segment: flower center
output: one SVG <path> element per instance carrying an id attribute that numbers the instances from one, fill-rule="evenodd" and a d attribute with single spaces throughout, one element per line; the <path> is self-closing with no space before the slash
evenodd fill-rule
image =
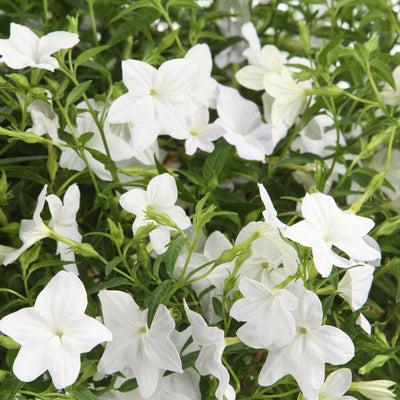
<path id="1" fill-rule="evenodd" d="M 55 335 L 59 337 L 60 339 L 63 335 L 63 333 L 62 329 L 58 329 L 55 331 Z"/>
<path id="2" fill-rule="evenodd" d="M 146 326 L 143 326 L 140 330 L 142 334 L 143 332 L 143 334 L 147 332 L 147 330 L 148 330 Z"/>
<path id="3" fill-rule="evenodd" d="M 190 131 L 190 135 L 194 136 L 198 136 L 199 133 L 198 132 L 193 130 L 194 131 Z"/>
<path id="4" fill-rule="evenodd" d="M 303 327 L 300 328 L 300 333 L 303 334 L 307 334 L 307 329 Z"/>
<path id="5" fill-rule="evenodd" d="M 151 89 L 149 93 L 151 96 L 155 96 L 157 93 L 155 89 Z"/>

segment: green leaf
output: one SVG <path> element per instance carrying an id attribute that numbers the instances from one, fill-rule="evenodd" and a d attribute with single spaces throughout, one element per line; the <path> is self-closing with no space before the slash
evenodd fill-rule
<path id="1" fill-rule="evenodd" d="M 151 0 L 139 0 L 132 4 L 128 7 L 124 9 L 113 18 L 110 22 L 110 24 L 111 24 L 121 18 L 135 10 L 142 8 L 152 8 L 158 10 L 158 9 Z"/>
<path id="2" fill-rule="evenodd" d="M 367 49 L 364 45 L 357 42 L 354 43 L 356 53 L 358 56 L 362 66 L 363 66 L 369 63 L 369 53 Z"/>
<path id="3" fill-rule="evenodd" d="M 76 59 L 74 63 L 75 68 L 82 64 L 88 60 L 94 57 L 98 54 L 105 50 L 110 46 L 107 45 L 103 45 L 105 46 L 101 46 L 89 49 L 80 54 Z"/>
<path id="4" fill-rule="evenodd" d="M 222 308 L 222 304 L 221 300 L 215 297 L 213 297 L 212 300 L 213 309 L 216 315 L 222 318 L 223 316 Z"/>
<path id="5" fill-rule="evenodd" d="M 172 283 L 174 279 L 169 279 L 163 281 L 151 294 L 150 296 L 146 298 L 145 304 L 148 309 L 148 313 L 147 322 L 148 328 L 150 328 L 154 317 L 159 306 L 168 293 Z"/>
<path id="6" fill-rule="evenodd" d="M 85 61 L 81 66 L 96 70 L 102 74 L 103 75 L 105 75 L 111 82 L 111 75 L 110 71 L 96 61 L 91 59 L 86 61 Z"/>
<path id="7" fill-rule="evenodd" d="M 138 386 L 136 378 L 130 378 L 132 379 L 125 380 L 117 390 L 124 393 L 127 392 L 129 392 L 135 390 Z"/>
<path id="8" fill-rule="evenodd" d="M 90 139 L 94 136 L 94 133 L 92 132 L 86 132 L 84 133 L 78 137 L 79 142 L 80 142 L 84 147 Z"/>
<path id="9" fill-rule="evenodd" d="M 186 242 L 186 238 L 182 236 L 180 236 L 175 239 L 171 241 L 166 252 L 165 257 L 165 261 L 167 272 L 170 277 L 173 277 L 173 272 L 177 259 L 183 248 Z"/>
<path id="10" fill-rule="evenodd" d="M 400 302 L 400 262 L 399 260 L 397 267 L 397 280 L 398 284 L 396 298 L 396 304 Z"/>
<path id="11" fill-rule="evenodd" d="M 203 177 L 206 182 L 211 180 L 215 177 L 218 179 L 222 171 L 227 160 L 232 147 L 226 141 L 222 140 L 216 143 L 216 145 L 214 150 L 211 154 L 207 156 L 203 168 Z"/>
<path id="12" fill-rule="evenodd" d="M 107 289 L 123 285 L 133 285 L 130 281 L 125 278 L 119 277 L 117 277 L 100 283 L 93 286 L 87 290 L 88 295 L 89 294 L 93 294 L 98 292 L 103 289 Z"/>
<path id="13" fill-rule="evenodd" d="M 98 400 L 98 397 L 93 394 L 87 387 L 80 386 L 76 388 L 74 388 L 72 393 L 75 399 L 78 400 Z"/>
<path id="14" fill-rule="evenodd" d="M 93 157 L 104 165 L 106 169 L 112 173 L 116 173 L 117 172 L 117 168 L 114 161 L 105 154 L 95 149 L 89 148 L 90 147 L 85 147 L 86 150 L 90 152 Z"/>
<path id="15" fill-rule="evenodd" d="M 169 0 L 167 3 L 166 7 L 167 9 L 170 7 L 179 7 L 193 9 L 202 9 L 200 5 L 198 4 L 193 0 Z"/>
<path id="16" fill-rule="evenodd" d="M 125 259 L 125 257 L 123 256 L 117 256 L 109 262 L 107 264 L 105 268 L 105 275 L 107 276 L 110 274 L 114 267 L 115 267 Z"/>
<path id="17" fill-rule="evenodd" d="M 90 86 L 92 82 L 91 80 L 84 82 L 73 88 L 67 97 L 66 102 L 66 104 L 67 108 L 70 104 L 74 103 L 82 97 L 82 96 Z"/>
<path id="18" fill-rule="evenodd" d="M 332 38 L 326 46 L 322 48 L 322 49 L 318 55 L 318 59 L 322 65 L 330 65 L 332 60 L 333 59 L 337 57 L 336 51 L 340 45 L 342 41 L 344 36 L 344 32 L 340 32 L 340 33 Z"/>
<path id="19" fill-rule="evenodd" d="M 377 78 L 382 79 L 394 88 L 395 88 L 395 84 L 391 69 L 389 67 L 386 63 L 379 59 L 375 58 L 370 62 L 371 69 L 377 73 Z"/>
<path id="20" fill-rule="evenodd" d="M 21 264 L 22 269 L 25 270 L 29 267 L 29 265 L 35 261 L 36 261 L 39 256 L 41 249 L 41 242 L 37 242 L 32 248 L 28 250 L 20 256 L 19 260 Z"/>

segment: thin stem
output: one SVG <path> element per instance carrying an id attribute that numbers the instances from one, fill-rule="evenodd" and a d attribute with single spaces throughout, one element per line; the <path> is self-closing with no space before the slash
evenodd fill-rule
<path id="1" fill-rule="evenodd" d="M 90 20 L 91 18 L 92 31 L 94 39 L 95 46 L 98 46 L 99 44 L 97 37 L 97 33 L 96 22 L 95 18 L 93 5 L 95 0 L 87 0 L 87 1 L 89 8 Z"/>
<path id="2" fill-rule="evenodd" d="M 47 0 L 43 0 L 43 8 L 45 25 L 48 25 L 48 4 Z"/>

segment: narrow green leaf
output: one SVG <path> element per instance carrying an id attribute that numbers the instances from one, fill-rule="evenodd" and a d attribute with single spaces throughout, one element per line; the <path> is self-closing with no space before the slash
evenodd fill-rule
<path id="1" fill-rule="evenodd" d="M 203 169 L 203 178 L 207 181 L 211 180 L 214 176 L 218 178 L 222 171 L 231 150 L 231 146 L 226 141 L 222 140 L 217 143 L 213 152 L 206 158 Z"/>
<path id="2" fill-rule="evenodd" d="M 105 268 L 105 275 L 108 276 L 114 268 L 115 267 L 125 259 L 125 257 L 123 256 L 117 256 L 109 262 L 107 264 Z"/>
<path id="3" fill-rule="evenodd" d="M 110 22 L 110 24 L 111 24 L 121 18 L 135 10 L 142 8 L 152 8 L 158 10 L 158 9 L 153 3 L 151 0 L 139 0 L 132 4 L 128 7 L 124 9 L 113 18 Z"/>
<path id="4" fill-rule="evenodd" d="M 85 51 L 78 56 L 74 62 L 75 68 L 82 64 L 86 61 L 94 57 L 98 54 L 105 50 L 110 46 L 106 45 L 103 45 L 105 46 L 94 47 L 96 48 L 91 48 Z"/>
<path id="5" fill-rule="evenodd" d="M 118 277 L 117 277 L 104 282 L 102 282 L 89 288 L 87 291 L 88 294 L 93 294 L 98 292 L 103 289 L 107 289 L 123 285 L 129 285 L 133 284 L 128 280 L 126 278 Z"/>
<path id="6" fill-rule="evenodd" d="M 146 298 L 145 304 L 148 309 L 148 313 L 147 322 L 148 328 L 150 328 L 154 317 L 159 306 L 168 293 L 172 283 L 174 279 L 169 279 L 164 281 L 154 290 L 150 296 Z"/>
<path id="7" fill-rule="evenodd" d="M 78 137 L 79 142 L 80 142 L 84 147 L 90 139 L 94 136 L 94 133 L 92 132 L 86 132 L 84 133 Z"/>
<path id="8" fill-rule="evenodd" d="M 90 86 L 92 82 L 91 80 L 83 82 L 74 88 L 73 88 L 67 97 L 66 102 L 66 104 L 67 108 L 70 104 L 74 103 L 81 98 L 81 97 L 86 91 Z"/>
<path id="9" fill-rule="evenodd" d="M 175 239 L 171 241 L 166 252 L 165 257 L 165 262 L 168 275 L 172 278 L 174 269 L 177 259 L 183 248 L 186 242 L 186 238 L 182 236 L 180 236 Z"/>
<path id="10" fill-rule="evenodd" d="M 193 0 L 169 0 L 167 3 L 166 7 L 167 9 L 170 7 L 179 7 L 193 9 L 201 9 L 201 6 L 198 4 Z"/>
<path id="11" fill-rule="evenodd" d="M 400 262 L 399 260 L 397 267 L 397 279 L 398 285 L 396 297 L 396 304 L 400 302 Z"/>
<path id="12" fill-rule="evenodd" d="M 74 389 L 73 390 L 73 395 L 76 400 L 98 400 L 98 397 L 93 394 L 87 387 L 80 386 Z"/>
<path id="13" fill-rule="evenodd" d="M 135 390 L 138 386 L 136 378 L 130 378 L 132 379 L 125 380 L 122 384 L 117 390 L 124 393 L 127 392 L 129 392 Z"/>

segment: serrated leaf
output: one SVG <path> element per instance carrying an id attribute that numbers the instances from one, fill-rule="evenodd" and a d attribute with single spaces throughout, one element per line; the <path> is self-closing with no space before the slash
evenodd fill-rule
<path id="1" fill-rule="evenodd" d="M 86 61 L 94 57 L 98 54 L 105 50 L 110 46 L 107 45 L 97 47 L 88 49 L 79 55 L 74 62 L 75 68 L 82 64 Z"/>
<path id="2" fill-rule="evenodd" d="M 151 294 L 150 296 L 146 298 L 145 304 L 148 309 L 148 313 L 147 322 L 148 328 L 150 328 L 158 307 L 161 303 L 168 293 L 172 283 L 174 279 L 169 279 L 163 281 Z"/>
<path id="3" fill-rule="evenodd" d="M 107 264 L 105 268 L 105 275 L 107 276 L 110 274 L 114 267 L 115 267 L 125 259 L 125 257 L 123 256 L 117 256 L 109 262 Z"/>
<path id="4" fill-rule="evenodd" d="M 66 102 L 66 106 L 68 107 L 69 105 L 74 103 L 82 97 L 82 96 L 90 86 L 93 80 L 89 80 L 79 84 L 79 85 L 73 88 L 67 97 Z"/>
<path id="5" fill-rule="evenodd" d="M 175 239 L 171 241 L 165 254 L 165 261 L 167 272 L 170 277 L 173 277 L 173 273 L 174 269 L 177 259 L 183 248 L 186 242 L 186 238 L 182 236 L 180 236 Z"/>

